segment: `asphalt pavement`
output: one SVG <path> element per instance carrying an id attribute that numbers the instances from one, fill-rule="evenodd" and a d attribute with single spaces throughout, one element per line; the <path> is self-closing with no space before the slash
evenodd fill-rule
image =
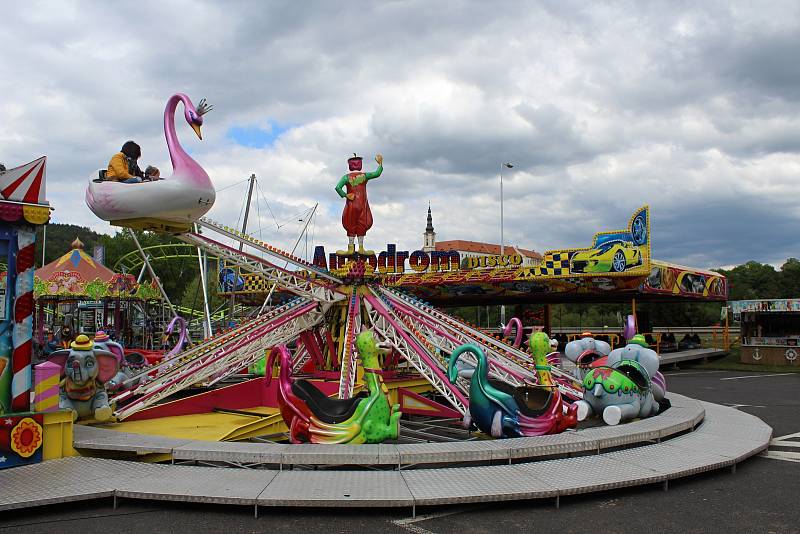
<path id="1" fill-rule="evenodd" d="M 659 485 L 562 498 L 559 510 L 554 508 L 552 500 L 525 501 L 417 509 L 417 517 L 412 519 L 409 510 L 333 509 L 260 509 L 261 518 L 254 518 L 250 507 L 195 505 L 122 500 L 115 511 L 110 500 L 66 504 L 4 513 L 0 518 L 0 531 L 27 532 L 107 532 L 309 532 L 408 533 L 524 532 L 601 533 L 631 532 L 648 534 L 660 532 L 737 533 L 800 533 L 800 447 L 787 446 L 774 449 L 787 451 L 778 459 L 758 456 L 739 464 L 735 473 L 722 470 L 670 482 L 669 491 L 664 492 Z M 730 406 L 758 416 L 774 428 L 773 439 L 800 433 L 800 374 L 688 370 L 666 373 L 669 390 L 695 398 Z"/>

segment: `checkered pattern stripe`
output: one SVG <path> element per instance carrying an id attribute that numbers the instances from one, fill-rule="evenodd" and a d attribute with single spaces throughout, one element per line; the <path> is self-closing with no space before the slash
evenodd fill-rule
<path id="1" fill-rule="evenodd" d="M 249 274 L 243 274 L 244 284 L 242 292 L 264 292 L 269 291 L 272 283 L 262 277 L 247 273 Z"/>
<path id="2" fill-rule="evenodd" d="M 251 273 L 241 273 L 244 284 L 241 290 L 234 292 L 238 295 L 251 293 L 267 293 L 271 287 L 271 282 L 260 276 Z M 221 292 L 221 294 L 229 295 L 233 292 Z"/>
<path id="3" fill-rule="evenodd" d="M 569 252 L 552 252 L 545 254 L 541 263 L 539 266 L 535 267 L 535 273 L 540 276 L 565 276 L 570 274 L 569 258 L 570 254 Z"/>

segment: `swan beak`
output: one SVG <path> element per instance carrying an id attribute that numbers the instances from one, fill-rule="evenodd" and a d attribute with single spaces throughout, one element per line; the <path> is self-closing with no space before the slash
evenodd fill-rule
<path id="1" fill-rule="evenodd" d="M 201 130 L 201 126 L 196 124 L 191 124 L 192 129 L 194 130 L 197 136 L 201 141 L 202 139 Z"/>

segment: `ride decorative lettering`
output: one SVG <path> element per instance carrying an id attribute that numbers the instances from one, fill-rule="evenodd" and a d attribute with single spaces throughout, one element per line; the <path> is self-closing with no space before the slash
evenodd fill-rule
<path id="1" fill-rule="evenodd" d="M 395 244 L 387 244 L 386 250 L 376 255 L 372 254 L 363 256 L 366 265 L 370 267 L 373 272 L 377 271 L 382 274 L 401 274 L 408 271 L 417 272 L 434 272 L 468 270 L 503 267 L 515 268 L 521 266 L 523 262 L 522 256 L 517 254 L 512 255 L 473 257 L 466 258 L 462 263 L 460 254 L 457 250 L 427 252 L 420 250 L 410 251 L 398 251 Z M 343 267 L 345 263 L 353 259 L 349 256 L 343 256 L 337 253 L 329 253 L 327 261 L 324 246 L 316 246 L 314 256 L 313 263 L 316 267 L 327 270 L 333 270 Z"/>

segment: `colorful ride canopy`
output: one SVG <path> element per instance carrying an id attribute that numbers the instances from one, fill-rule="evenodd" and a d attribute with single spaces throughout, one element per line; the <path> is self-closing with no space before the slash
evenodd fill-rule
<path id="1" fill-rule="evenodd" d="M 386 250 L 366 259 L 366 264 L 373 272 L 370 276 L 382 285 L 401 289 L 435 305 L 474 305 L 538 301 L 545 302 L 626 300 L 633 298 L 644 300 L 699 300 L 723 301 L 727 299 L 728 287 L 726 278 L 719 273 L 675 265 L 651 259 L 650 218 L 649 206 L 643 206 L 632 214 L 625 229 L 595 233 L 590 247 L 552 250 L 545 252 L 539 265 L 522 265 L 522 259 L 514 256 L 486 256 L 478 262 L 461 258 L 458 251 L 403 251 L 393 244 L 387 245 Z M 317 247 L 314 262 L 317 266 L 339 272 L 344 259 L 332 253 L 327 259 L 323 247 Z M 241 292 L 250 294 L 262 292 L 267 285 L 258 275 L 245 274 Z"/>
<path id="2" fill-rule="evenodd" d="M 49 203 L 46 199 L 46 156 L 43 156 L 26 164 L 0 172 L 0 220 L 7 222 L 26 222 L 37 225 L 48 223 L 50 212 Z"/>
<path id="3" fill-rule="evenodd" d="M 107 297 L 153 300 L 158 300 L 162 297 L 153 282 L 139 284 L 134 276 L 129 274 L 116 273 L 100 263 L 85 251 L 83 243 L 77 238 L 71 243 L 71 250 L 60 257 L 35 271 L 34 282 L 34 298 L 70 298 L 98 300 Z"/>

